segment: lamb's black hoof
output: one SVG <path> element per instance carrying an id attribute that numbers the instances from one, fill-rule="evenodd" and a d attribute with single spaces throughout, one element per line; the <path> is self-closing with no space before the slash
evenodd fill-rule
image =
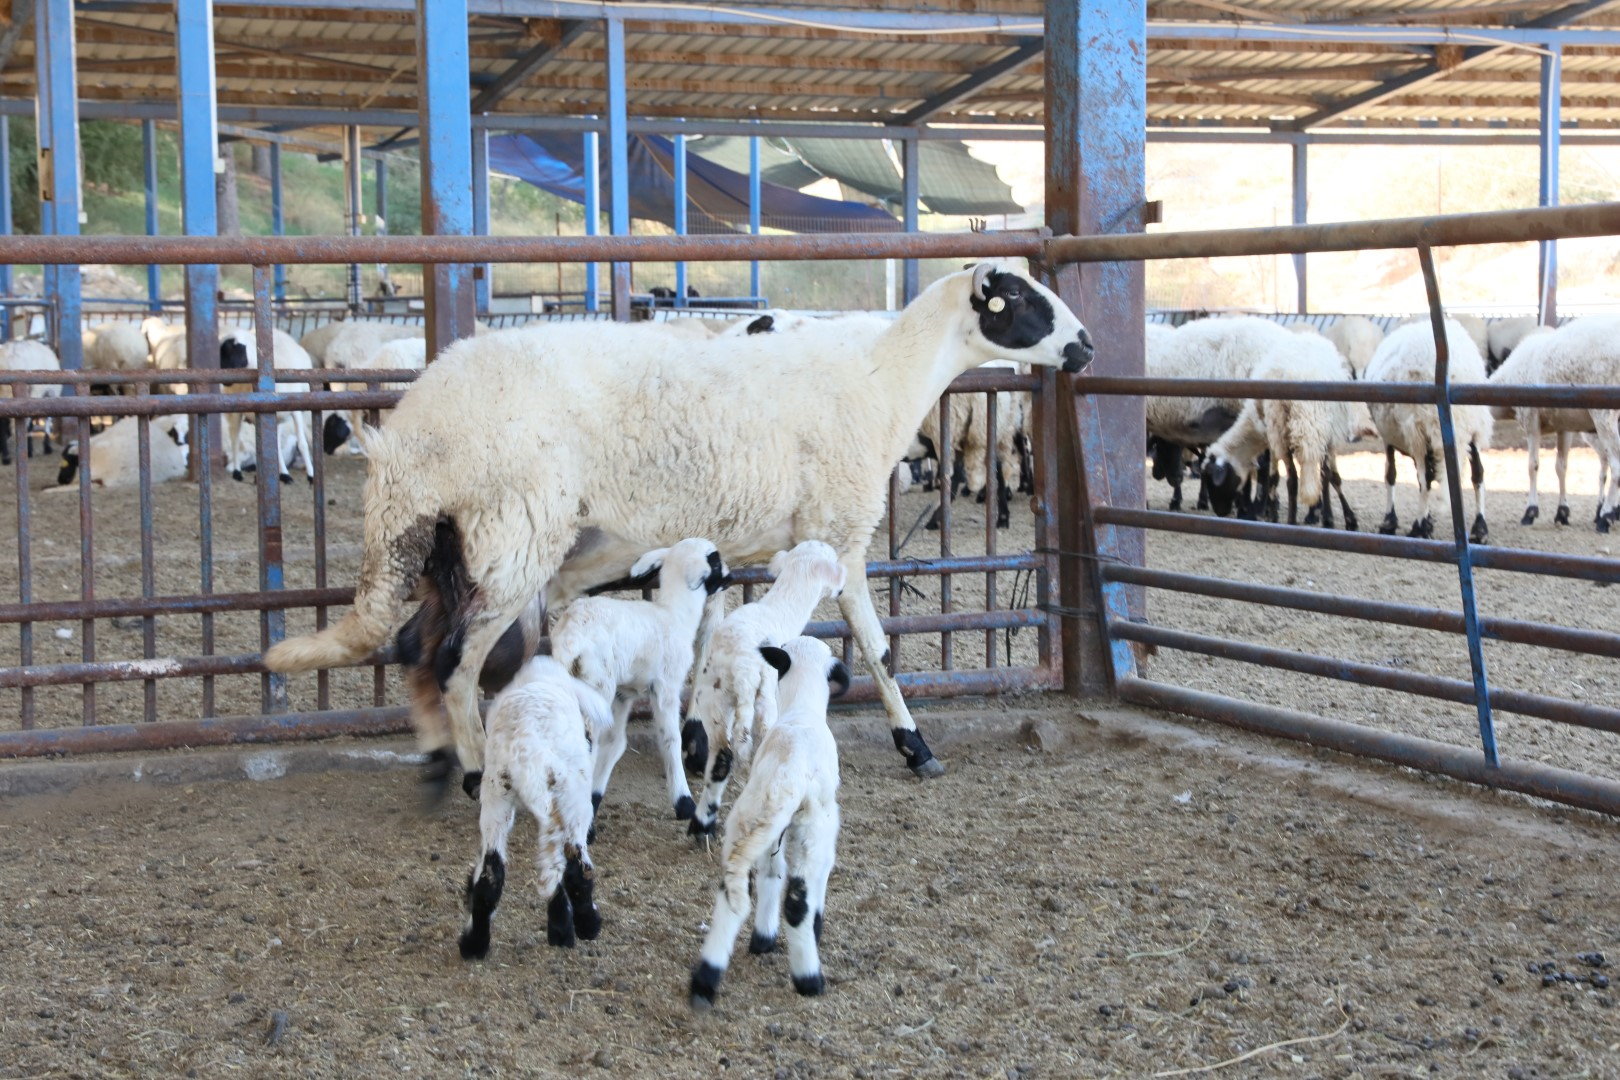
<path id="1" fill-rule="evenodd" d="M 997 529 L 1005 529 L 1010 527 L 1010 512 L 1004 508 L 998 514 L 996 524 Z"/>
<path id="2" fill-rule="evenodd" d="M 713 839 L 717 834 L 717 820 L 711 820 L 706 823 L 700 821 L 694 815 L 688 822 L 687 832 L 688 836 L 696 840 Z"/>
<path id="3" fill-rule="evenodd" d="M 987 493 L 985 489 L 981 489 L 975 497 L 975 503 L 982 504 L 986 503 Z"/>
<path id="4" fill-rule="evenodd" d="M 469 798 L 477 800 L 479 787 L 482 779 L 482 770 L 464 772 L 461 788 Z"/>
<path id="5" fill-rule="evenodd" d="M 292 482 L 293 476 L 288 473 L 281 473 L 279 479 L 282 484 L 289 484 Z"/>
<path id="6" fill-rule="evenodd" d="M 596 905 L 592 904 L 587 907 L 574 906 L 574 928 L 579 939 L 589 941 L 595 940 L 599 937 L 602 927 L 602 919 Z"/>
<path id="7" fill-rule="evenodd" d="M 1596 531 L 1601 534 L 1605 534 L 1610 533 L 1611 519 L 1600 511 L 1595 519 L 1594 524 Z"/>
<path id="8" fill-rule="evenodd" d="M 695 720 L 686 720 L 682 730 L 683 763 L 687 772 L 692 775 L 702 775 L 707 764 L 708 750 L 708 738 L 702 722 Z"/>
<path id="9" fill-rule="evenodd" d="M 675 804 L 674 809 L 677 820 L 691 820 L 695 818 L 696 808 L 695 803 L 690 795 L 683 795 Z"/>
<path id="10" fill-rule="evenodd" d="M 925 525 L 925 529 L 931 531 L 938 531 L 940 528 L 940 515 L 937 509 Z"/>
<path id="11" fill-rule="evenodd" d="M 1570 514 L 1568 505 L 1560 505 L 1555 512 L 1554 521 L 1555 525 L 1570 525 Z"/>
<path id="12" fill-rule="evenodd" d="M 801 996 L 819 996 L 825 991 L 825 984 L 823 975 L 819 972 L 812 975 L 792 975 L 792 981 L 795 989 Z"/>
<path id="13" fill-rule="evenodd" d="M 1525 509 L 1520 522 L 1521 526 L 1529 526 L 1535 523 L 1539 515 L 1538 507 L 1534 506 L 1530 506 Z"/>
<path id="14" fill-rule="evenodd" d="M 705 1012 L 712 1008 L 716 997 L 722 972 L 707 961 L 702 961 L 693 971 L 690 982 L 690 1005 L 696 1011 Z"/>
<path id="15" fill-rule="evenodd" d="M 461 958 L 468 961 L 486 959 L 490 946 L 490 933 L 488 925 L 481 927 L 471 927 L 460 936 L 458 944 Z"/>
<path id="16" fill-rule="evenodd" d="M 1346 512 L 1344 519 L 1344 528 L 1346 531 L 1355 532 L 1359 530 L 1359 523 L 1357 517 L 1352 513 Z"/>
<path id="17" fill-rule="evenodd" d="M 547 936 L 548 945 L 559 948 L 574 948 L 576 944 L 575 929 L 571 921 L 560 925 L 548 925 Z"/>
<path id="18" fill-rule="evenodd" d="M 761 955 L 773 953 L 777 950 L 778 940 L 776 936 L 767 936 L 755 931 L 750 934 L 749 953 L 757 955 Z"/>
<path id="19" fill-rule="evenodd" d="M 244 479 L 243 470 L 239 468 L 233 470 L 231 474 L 233 479 L 238 482 L 242 482 Z"/>
<path id="20" fill-rule="evenodd" d="M 1379 527 L 1379 533 L 1383 535 L 1395 535 L 1399 529 L 1398 520 L 1392 510 L 1385 517 Z"/>
<path id="21" fill-rule="evenodd" d="M 1470 543 L 1482 545 L 1488 543 L 1489 531 L 1488 526 L 1482 515 L 1477 514 L 1472 524 L 1470 534 Z"/>
<path id="22" fill-rule="evenodd" d="M 1307 526 L 1314 526 L 1319 524 L 1320 520 L 1320 515 L 1317 507 L 1313 506 L 1308 511 L 1304 523 Z"/>
<path id="23" fill-rule="evenodd" d="M 1413 538 L 1432 539 L 1433 535 L 1433 522 L 1432 517 L 1427 517 L 1414 523 L 1408 535 Z"/>

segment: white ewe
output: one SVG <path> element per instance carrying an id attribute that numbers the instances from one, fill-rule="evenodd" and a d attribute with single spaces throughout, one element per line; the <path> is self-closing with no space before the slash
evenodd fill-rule
<path id="1" fill-rule="evenodd" d="M 1516 347 L 1529 335 L 1550 331 L 1554 328 L 1541 325 L 1533 315 L 1495 321 L 1489 326 L 1487 334 L 1488 351 L 1485 356 L 1488 372 L 1494 373 L 1500 365 L 1508 359 Z"/>
<path id="2" fill-rule="evenodd" d="M 150 365 L 150 348 L 145 336 L 137 325 L 127 322 L 112 322 L 93 326 L 82 332 L 84 370 L 116 371 L 144 371 Z M 126 388 L 119 387 L 120 393 Z"/>
<path id="3" fill-rule="evenodd" d="M 419 337 L 405 337 L 390 341 L 377 348 L 366 367 L 382 370 L 424 370 L 426 366 L 426 340 Z M 362 420 L 361 410 L 350 410 L 346 413 L 330 413 L 323 422 L 323 450 L 330 455 L 351 439 L 353 432 L 359 430 Z M 372 384 L 358 383 L 335 383 L 330 386 L 333 391 L 404 390 L 411 384 L 403 382 Z"/>
<path id="4" fill-rule="evenodd" d="M 709 929 L 690 982 L 690 1004 L 701 1011 L 712 1006 L 738 933 L 750 911 L 750 874 L 759 903 L 749 950 L 752 954 L 775 951 L 779 917 L 786 919 L 790 977 L 800 995 L 818 995 L 825 989 L 818 948 L 823 929 L 827 884 L 835 862 L 839 817 L 837 793 L 840 782 L 837 746 L 826 722 L 832 684 L 847 690 L 849 675 L 842 662 L 833 658 L 825 642 L 800 636 L 779 649 L 766 646 L 760 651 L 780 674 L 778 722 L 763 735 L 751 774 L 727 820 L 721 858 L 722 882 L 715 898 Z"/>
<path id="5" fill-rule="evenodd" d="M 792 334 L 682 341 L 631 325 L 567 324 L 498 333 L 453 344 L 416 381 L 380 431 L 366 439 L 371 462 L 365 497 L 365 546 L 354 609 L 332 628 L 276 644 L 264 658 L 274 672 L 303 671 L 361 659 L 386 639 L 419 575 L 439 519 L 458 524 L 477 603 L 460 615 L 464 651 L 445 693 L 463 768 L 480 769 L 483 737 L 476 717 L 476 678 L 488 651 L 538 592 L 545 590 L 550 606 L 616 579 L 647 549 L 693 534 L 708 535 L 731 565 L 755 562 L 805 539 L 822 539 L 838 551 L 849 578 L 840 605 L 888 712 L 895 744 L 919 776 L 944 772 L 921 738 L 888 667 L 886 639 L 866 581 L 865 552 L 882 513 L 890 471 L 909 445 L 924 414 L 956 374 L 1000 357 L 1078 372 L 1094 351 L 1088 333 L 1057 296 L 1008 263 L 991 262 L 937 280 L 873 341 L 865 331 L 851 336 L 840 319 L 821 320 Z"/>
<path id="6" fill-rule="evenodd" d="M 594 747 L 612 722 L 606 701 L 548 657 L 531 659 L 491 706 L 487 725 L 486 770 L 479 793 L 481 848 L 466 885 L 465 898 L 470 920 L 458 943 L 463 959 L 483 959 L 489 952 L 492 920 L 504 889 L 508 839 L 518 808 L 529 810 L 539 825 L 538 892 L 547 905 L 547 940 L 551 946 L 572 947 L 577 939 L 594 940 L 601 930 L 601 918 L 593 901 L 594 871 L 586 840 L 591 823 L 590 775 Z"/>
<path id="7" fill-rule="evenodd" d="M 60 364 L 56 354 L 47 346 L 34 340 L 19 340 L 0 345 L 0 401 L 13 398 L 13 384 L 4 381 L 3 372 L 60 371 Z M 0 465 L 9 465 L 11 461 L 9 445 L 12 425 L 9 419 L 0 418 Z M 28 392 L 30 399 L 60 398 L 64 388 L 59 384 L 30 384 Z M 43 451 L 46 455 L 52 452 L 51 436 L 53 423 L 45 417 Z M 21 435 L 24 452 L 32 457 L 32 445 L 26 430 Z"/>
<path id="8" fill-rule="evenodd" d="M 310 444 L 310 418 L 302 409 L 275 414 L 277 427 L 276 450 L 281 482 L 290 482 L 291 451 L 295 448 L 302 457 L 307 477 L 313 482 L 314 468 Z M 256 353 L 256 334 L 252 325 L 233 328 L 220 336 L 220 369 L 256 372 L 258 364 Z M 312 358 L 291 336 L 278 329 L 273 329 L 273 367 L 278 370 L 311 370 L 314 366 Z M 243 471 L 253 471 L 255 464 L 243 465 L 243 456 L 253 456 L 252 446 L 243 446 L 242 413 L 228 413 L 226 417 L 226 445 L 234 480 L 243 480 Z M 286 382 L 276 384 L 277 391 L 283 393 L 309 393 L 309 383 Z M 226 393 L 246 393 L 253 389 L 254 383 L 236 383 L 223 386 Z M 259 414 L 254 423 L 261 423 L 265 414 Z"/>
<path id="9" fill-rule="evenodd" d="M 139 483 L 139 422 L 137 417 L 125 416 L 89 439 L 91 484 L 109 488 L 137 487 Z M 152 417 L 149 426 L 151 482 L 155 484 L 183 479 L 186 473 L 189 450 L 186 440 L 190 421 L 185 413 Z M 76 477 L 80 461 L 79 441 L 75 440 L 65 446 L 56 491 L 66 491 Z"/>

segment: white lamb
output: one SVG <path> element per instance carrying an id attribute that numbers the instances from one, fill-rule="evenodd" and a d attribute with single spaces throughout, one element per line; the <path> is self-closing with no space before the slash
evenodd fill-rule
<path id="1" fill-rule="evenodd" d="M 1387 514 L 1378 531 L 1388 536 L 1400 528 L 1394 507 L 1395 457 L 1397 450 L 1412 459 L 1417 469 L 1419 510 L 1410 533 L 1413 537 L 1433 537 L 1433 521 L 1429 508 L 1430 489 L 1443 468 L 1443 449 L 1437 409 L 1430 405 L 1398 404 L 1372 404 L 1370 410 L 1375 426 L 1386 444 Z M 1435 339 L 1430 323 L 1410 323 L 1396 328 L 1380 345 L 1364 374 L 1368 382 L 1411 382 L 1433 385 L 1436 373 Z M 1472 543 L 1486 543 L 1488 528 L 1484 514 L 1485 492 L 1481 447 L 1489 447 L 1493 426 L 1488 406 L 1456 406 L 1452 410 L 1457 446 L 1468 445 L 1476 513 L 1470 532 Z M 1483 383 L 1486 379 L 1483 359 L 1466 327 L 1450 318 L 1444 322 L 1452 383 Z"/>
<path id="2" fill-rule="evenodd" d="M 139 485 L 139 423 L 137 417 L 126 415 L 90 439 L 90 475 L 92 484 L 108 488 L 135 487 Z M 189 420 L 185 413 L 152 417 L 149 424 L 151 482 L 155 484 L 183 479 L 186 473 L 189 450 L 187 443 Z M 74 440 L 65 446 L 56 491 L 72 490 L 68 487 L 76 477 L 80 461 L 79 441 Z"/>
<path id="3" fill-rule="evenodd" d="M 13 398 L 13 384 L 4 380 L 4 372 L 60 371 L 60 363 L 55 353 L 47 346 L 39 342 L 25 339 L 0 345 L 0 401 Z M 63 391 L 62 384 L 29 384 L 28 394 L 31 399 L 61 398 Z M 11 461 L 9 444 L 12 427 L 10 419 L 0 418 L 0 465 L 9 465 Z M 51 436 L 53 424 L 49 418 L 45 418 L 43 452 L 47 454 L 52 452 Z M 21 436 L 24 452 L 32 457 L 32 445 L 25 430 Z"/>
<path id="4" fill-rule="evenodd" d="M 1352 410 L 1346 402 L 1275 399 L 1248 400 L 1237 422 L 1208 449 L 1205 468 L 1211 504 L 1219 516 L 1225 516 L 1242 496 L 1241 485 L 1253 474 L 1260 452 L 1270 450 L 1269 475 L 1262 477 L 1262 504 L 1269 508 L 1280 468 L 1287 470 L 1288 524 L 1297 524 L 1297 507 L 1301 500 L 1308 509 L 1306 524 L 1316 524 L 1317 503 L 1321 503 L 1323 525 L 1333 528 L 1332 500 L 1325 497 L 1325 485 L 1332 485 L 1342 507 L 1346 530 L 1356 530 L 1358 522 L 1344 495 L 1336 463 L 1337 450 L 1352 437 Z M 1349 381 L 1350 367 L 1328 340 L 1318 335 L 1295 335 L 1295 340 L 1266 354 L 1251 371 L 1254 380 Z"/>
<path id="5" fill-rule="evenodd" d="M 683 739 L 692 751 L 687 765 L 699 765 L 709 784 L 687 831 L 695 837 L 712 835 L 733 763 L 746 766 L 751 759 L 756 732 L 768 732 L 777 721 L 776 676 L 759 652 L 761 645 L 777 646 L 799 635 L 822 599 L 838 597 L 847 577 L 835 551 L 827 544 L 812 539 L 774 556 L 768 569 L 775 581 L 764 597 L 731 611 L 710 637 L 693 682 L 692 702 Z"/>
<path id="6" fill-rule="evenodd" d="M 285 483 L 291 480 L 289 469 L 292 450 L 296 449 L 303 459 L 307 478 L 313 482 L 314 468 L 310 444 L 310 418 L 302 409 L 276 413 L 277 432 L 276 449 L 280 478 Z M 220 336 L 220 366 L 222 370 L 242 370 L 257 373 L 256 330 L 250 325 L 235 327 Z M 312 358 L 291 336 L 278 329 L 273 329 L 273 367 L 278 370 L 311 370 L 314 366 Z M 241 413 L 227 413 L 226 418 L 226 439 L 233 479 L 243 480 L 243 458 L 255 458 L 252 443 L 245 445 Z M 309 384 L 300 382 L 278 382 L 275 389 L 282 393 L 309 393 Z M 234 383 L 223 386 L 226 393 L 247 393 L 254 388 L 254 383 Z M 246 470 L 251 471 L 256 465 L 248 463 Z M 261 422 L 262 413 L 254 424 Z"/>
<path id="7" fill-rule="evenodd" d="M 1620 316 L 1601 316 L 1582 319 L 1550 332 L 1546 327 L 1522 337 L 1489 379 L 1493 384 L 1620 385 Z M 1538 517 L 1539 454 L 1542 432 L 1556 433 L 1559 495 L 1555 524 L 1570 524 L 1566 485 L 1567 461 L 1573 433 L 1585 433 L 1597 451 L 1601 465 L 1600 500 L 1594 521 L 1596 532 L 1607 533 L 1616 510 L 1616 488 L 1620 486 L 1620 433 L 1616 427 L 1620 413 L 1613 409 L 1543 408 L 1517 406 L 1506 411 L 1516 414 L 1524 432 L 1528 450 L 1529 492 L 1521 525 L 1531 525 Z"/>
<path id="8" fill-rule="evenodd" d="M 462 532 L 469 586 L 478 603 L 457 614 L 465 645 L 444 692 L 461 762 L 468 771 L 481 768 L 483 739 L 476 706 L 476 679 L 488 651 L 542 589 L 551 607 L 622 576 L 644 551 L 699 532 L 711 538 L 730 565 L 757 562 L 804 539 L 822 539 L 838 551 L 849 579 L 839 604 L 887 709 L 895 745 L 921 777 L 944 772 L 917 730 L 887 664 L 887 641 L 866 580 L 866 550 L 883 510 L 890 471 L 910 444 L 924 414 L 955 376 L 988 360 L 1003 358 L 1079 371 L 1094 353 L 1089 334 L 1058 297 L 1007 262 L 990 262 L 937 280 L 875 339 L 847 327 L 866 318 L 818 320 L 792 334 L 683 341 L 633 326 L 577 323 L 501 332 L 453 344 L 418 378 L 380 431 L 366 438 L 371 468 L 365 495 L 365 546 L 354 610 L 320 634 L 279 642 L 264 658 L 274 672 L 306 671 L 363 658 L 386 640 L 421 572 L 437 520 L 452 519 Z"/>
<path id="9" fill-rule="evenodd" d="M 384 344 L 373 354 L 367 367 L 382 370 L 424 370 L 426 366 L 426 342 L 423 337 L 395 339 Z M 330 413 L 323 423 L 323 450 L 329 455 L 349 441 L 353 433 L 361 428 L 362 414 L 361 410 L 350 410 L 346 413 Z M 378 384 L 356 383 L 333 383 L 330 388 L 335 391 L 406 390 L 410 384 L 406 382 L 391 382 Z M 358 444 L 351 443 L 351 448 L 358 451 Z"/>
<path id="10" fill-rule="evenodd" d="M 601 917 L 593 901 L 594 871 L 587 844 L 593 808 L 590 801 L 593 748 L 613 724 L 607 702 L 549 657 L 530 659 L 490 707 L 487 724 L 486 769 L 479 795 L 481 848 L 464 890 L 470 920 L 458 943 L 463 959 L 483 959 L 489 952 L 492 920 L 504 889 L 508 838 L 520 806 L 534 816 L 539 826 L 537 861 L 539 895 L 547 904 L 547 939 L 550 946 L 573 947 L 576 939 L 593 940 L 600 934 Z"/>
<path id="11" fill-rule="evenodd" d="M 826 988 L 819 960 L 828 879 L 835 863 L 839 818 L 837 793 L 840 782 L 837 746 L 826 720 L 832 684 L 846 690 L 850 678 L 841 661 L 834 659 L 825 642 L 800 636 L 779 649 L 766 646 L 760 651 L 780 674 L 778 723 L 762 737 L 753 769 L 727 821 L 721 858 L 722 882 L 715 898 L 709 929 L 690 981 L 690 1005 L 699 1011 L 712 1007 L 738 932 L 750 913 L 750 873 L 758 903 L 749 952 L 766 954 L 776 949 L 779 918 L 786 919 L 789 973 L 797 993 L 817 996 Z"/>
<path id="12" fill-rule="evenodd" d="M 632 703 L 643 694 L 651 699 L 654 725 L 662 755 L 669 798 L 678 820 L 692 819 L 695 809 L 681 762 L 681 694 L 693 664 L 697 634 L 707 598 L 728 584 L 725 565 L 713 542 L 692 537 L 667 548 L 646 553 L 630 570 L 633 578 L 658 573 L 659 587 L 655 601 L 594 596 L 576 600 L 566 608 L 551 631 L 551 654 L 570 673 L 613 702 L 613 727 L 605 742 L 598 747 L 591 801 L 599 806 L 612 771 L 625 750 L 628 716 Z"/>
<path id="13" fill-rule="evenodd" d="M 82 333 L 83 355 L 83 366 L 86 370 L 117 371 L 145 371 L 150 363 L 150 346 L 145 336 L 137 325 L 126 321 L 94 325 Z"/>

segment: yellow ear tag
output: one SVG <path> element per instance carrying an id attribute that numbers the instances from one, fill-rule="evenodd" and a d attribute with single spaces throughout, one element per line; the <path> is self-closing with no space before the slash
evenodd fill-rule
<path id="1" fill-rule="evenodd" d="M 991 297 L 987 302 L 987 307 L 990 312 L 995 313 L 999 313 L 1005 309 L 1006 305 L 1005 299 L 999 296 Z"/>

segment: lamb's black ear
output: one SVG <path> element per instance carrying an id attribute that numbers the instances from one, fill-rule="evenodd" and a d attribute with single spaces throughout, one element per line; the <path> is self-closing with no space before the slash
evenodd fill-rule
<path id="1" fill-rule="evenodd" d="M 760 316 L 748 324 L 745 334 L 752 335 L 773 332 L 774 328 L 774 319 L 773 315 L 766 314 Z"/>
<path id="2" fill-rule="evenodd" d="M 767 663 L 777 671 L 779 679 L 789 672 L 792 663 L 790 655 L 783 649 L 769 645 L 758 648 L 760 653 Z"/>
<path id="3" fill-rule="evenodd" d="M 846 665 L 840 660 L 834 659 L 831 664 L 827 676 L 832 689 L 829 697 L 837 699 L 848 691 L 850 684 L 850 674 Z"/>

